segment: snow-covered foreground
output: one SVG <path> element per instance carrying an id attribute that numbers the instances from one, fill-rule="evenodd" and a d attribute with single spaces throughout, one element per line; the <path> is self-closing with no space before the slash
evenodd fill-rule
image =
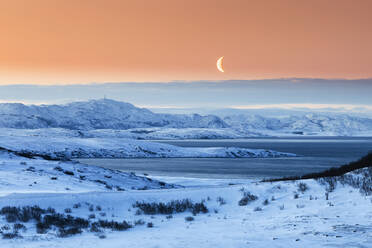
<path id="1" fill-rule="evenodd" d="M 58 237 L 58 228 L 50 229 L 47 233 L 38 234 L 35 227 L 36 222 L 32 220 L 24 224 L 26 229 L 22 228 L 17 232 L 23 238 L 5 239 L 0 240 L 0 247 L 82 247 L 210 247 L 372 247 L 372 198 L 352 186 L 338 184 L 331 192 L 328 186 L 313 180 L 290 182 L 263 183 L 250 180 L 204 180 L 180 178 L 170 180 L 176 185 L 183 182 L 185 188 L 160 183 L 156 180 L 151 180 L 133 175 L 86 166 L 76 163 L 54 162 L 37 159 L 28 159 L 3 152 L 0 156 L 0 209 L 6 206 L 30 206 L 37 205 L 43 208 L 53 207 L 57 213 L 71 212 L 72 216 L 88 219 L 92 222 L 98 219 L 106 220 L 125 221 L 134 226 L 124 231 L 115 231 L 105 229 L 98 233 L 84 229 L 82 233 L 65 238 Z M 194 216 L 189 210 L 181 213 L 148 215 L 132 205 L 138 202 L 153 203 L 168 202 L 190 198 L 193 203 L 202 202 L 208 209 L 208 213 L 199 213 Z M 7 223 L 5 216 L 0 215 L 0 228 L 3 233 L 13 233 L 13 223 Z M 109 184 L 119 184 L 125 191 L 110 189 L 95 181 L 95 177 L 99 180 L 104 180 Z M 357 173 L 349 173 L 353 178 L 371 177 L 371 170 L 365 169 Z M 87 180 L 78 180 L 85 172 Z M 73 171 L 74 175 L 63 173 L 67 170 Z M 244 195 L 252 201 L 243 201 Z M 136 190 L 145 186 L 147 190 Z M 56 165 L 63 170 L 55 170 Z"/>
<path id="2" fill-rule="evenodd" d="M 72 158 L 135 158 L 158 157 L 219 157 L 223 158 L 230 157 L 252 158 L 279 157 L 292 157 L 296 154 L 259 149 L 252 149 L 232 147 L 222 147 L 200 148 L 195 147 L 187 148 L 153 142 L 119 138 L 93 138 L 71 137 L 66 137 L 64 133 L 55 132 L 55 135 L 47 137 L 45 136 L 34 136 L 25 134 L 21 135 L 16 135 L 6 132 L 6 135 L 0 135 L 0 147 L 15 151 L 32 155 L 40 155 L 55 158 L 67 159 Z"/>

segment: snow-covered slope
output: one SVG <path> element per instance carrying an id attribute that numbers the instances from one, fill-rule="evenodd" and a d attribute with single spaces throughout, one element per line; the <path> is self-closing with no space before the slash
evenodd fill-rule
<path id="1" fill-rule="evenodd" d="M 65 105 L 27 105 L 11 103 L 0 104 L 0 127 L 15 128 L 30 128 L 28 129 L 57 127 L 69 129 L 125 129 L 143 127 L 173 127 L 182 128 L 186 127 L 203 128 L 223 128 L 228 126 L 220 118 L 212 115 L 206 116 L 201 116 L 197 114 L 191 115 L 181 115 L 159 114 L 154 113 L 146 109 L 134 107 L 132 104 L 105 99 L 93 100 L 85 102 L 75 102 Z"/>
<path id="2" fill-rule="evenodd" d="M 133 189 L 150 189 L 171 188 L 175 186 L 158 181 L 128 173 L 103 168 L 94 166 L 88 166 L 75 162 L 48 161 L 40 158 L 34 159 L 26 158 L 4 150 L 0 150 L 0 195 L 6 195 L 10 193 L 67 193 L 65 192 L 78 193 L 92 191 L 121 191 Z"/>
<path id="3" fill-rule="evenodd" d="M 297 156 L 295 154 L 259 149 L 252 149 L 232 147 L 214 147 L 208 148 L 186 147 L 188 148 L 146 141 L 141 141 L 130 139 L 114 138 L 88 138 L 56 136 L 47 137 L 31 136 L 18 136 L 0 135 L 0 147 L 13 151 L 33 156 L 37 155 L 60 159 L 81 158 L 135 158 L 158 157 L 162 158 L 167 157 L 211 157 L 215 158 L 219 157 L 224 158 L 228 157 L 235 158 L 248 158 L 285 157 Z"/>

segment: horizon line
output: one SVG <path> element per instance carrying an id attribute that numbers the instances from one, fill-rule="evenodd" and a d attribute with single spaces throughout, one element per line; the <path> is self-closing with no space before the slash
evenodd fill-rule
<path id="1" fill-rule="evenodd" d="M 0 87 L 7 86 L 85 86 L 94 85 L 115 84 L 168 84 L 177 83 L 181 84 L 194 83 L 219 83 L 230 82 L 232 83 L 248 81 L 287 81 L 285 80 L 291 81 L 294 83 L 299 83 L 303 80 L 311 80 L 334 81 L 338 80 L 345 81 L 367 81 L 372 80 L 372 77 L 360 78 L 332 78 L 310 77 L 279 77 L 277 78 L 268 78 L 246 79 L 234 79 L 212 80 L 206 80 L 208 79 L 200 80 L 181 80 L 159 81 L 117 81 L 93 82 L 95 81 L 84 83 L 81 82 L 77 83 L 54 83 L 50 84 L 44 83 L 4 83 L 4 84 L 0 82 Z"/>

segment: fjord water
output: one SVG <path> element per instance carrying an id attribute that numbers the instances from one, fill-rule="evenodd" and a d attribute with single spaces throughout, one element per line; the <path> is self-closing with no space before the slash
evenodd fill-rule
<path id="1" fill-rule="evenodd" d="M 242 178 L 254 178 L 256 179 L 298 175 L 308 173 L 321 171 L 328 168 L 342 165 L 354 161 L 372 151 L 372 137 L 302 137 L 291 137 L 289 138 L 258 138 L 222 140 L 164 140 L 154 141 L 185 147 L 239 147 L 261 149 L 269 149 L 284 152 L 290 152 L 300 155 L 300 157 L 284 158 L 157 158 L 135 159 L 80 159 L 81 162 L 91 165 L 96 165 L 108 168 L 131 172 L 144 173 L 155 176 L 167 176 L 184 177 L 233 179 Z"/>

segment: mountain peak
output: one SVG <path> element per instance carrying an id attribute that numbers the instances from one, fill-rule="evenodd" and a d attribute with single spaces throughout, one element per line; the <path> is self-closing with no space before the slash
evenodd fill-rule
<path id="1" fill-rule="evenodd" d="M 156 114 L 147 109 L 137 107 L 129 103 L 104 98 L 102 99 L 94 99 L 87 101 L 82 101 L 74 102 L 63 105 L 31 105 L 31 106 L 20 104 L 4 104 L 0 105 L 0 113 L 3 117 L 0 121 L 0 127 L 15 128 L 48 128 L 87 129 L 123 129 L 153 127 L 168 127 L 181 128 L 189 127 L 204 128 L 227 127 L 226 123 L 217 116 L 197 116 L 199 117 L 183 115 Z"/>

